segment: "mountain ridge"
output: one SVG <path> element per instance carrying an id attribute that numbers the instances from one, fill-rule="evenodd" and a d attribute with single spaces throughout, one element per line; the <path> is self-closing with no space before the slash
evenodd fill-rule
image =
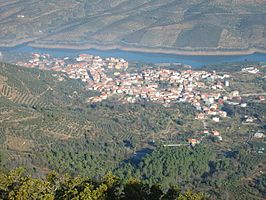
<path id="1" fill-rule="evenodd" d="M 0 8 L 4 13 L 0 16 L 1 22 L 1 29 L 0 46 L 5 47 L 9 47 L 27 43 L 32 46 L 41 47 L 47 46 L 52 47 L 61 47 L 70 46 L 73 48 L 84 48 L 92 46 L 98 48 L 105 48 L 118 47 L 122 49 L 126 49 L 142 51 L 154 51 L 165 52 L 170 51 L 179 54 L 211 54 L 216 51 L 214 54 L 245 54 L 248 52 L 266 52 L 266 28 L 265 23 L 266 15 L 265 11 L 266 5 L 266 1 L 233 1 L 229 0 L 219 1 L 210 1 L 206 0 L 196 1 L 179 1 L 173 0 L 163 1 L 137 1 L 131 2 L 127 0 L 121 1 L 122 0 L 112 1 L 102 0 L 97 2 L 88 0 L 76 1 L 67 1 L 63 0 L 46 3 L 32 0 L 26 4 L 19 0 L 10 3 L 0 4 Z"/>

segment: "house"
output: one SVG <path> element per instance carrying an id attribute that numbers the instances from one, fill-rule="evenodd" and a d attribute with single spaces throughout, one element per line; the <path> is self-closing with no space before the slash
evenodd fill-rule
<path id="1" fill-rule="evenodd" d="M 249 117 L 246 119 L 246 123 L 253 123 L 254 121 L 255 120 L 251 117 Z"/>
<path id="2" fill-rule="evenodd" d="M 227 112 L 223 111 L 219 111 L 219 116 L 224 118 L 227 117 Z"/>
<path id="3" fill-rule="evenodd" d="M 214 103 L 214 98 L 213 97 L 209 97 L 208 100 L 209 103 L 212 104 Z"/>
<path id="4" fill-rule="evenodd" d="M 259 69 L 258 69 L 254 67 L 246 67 L 248 68 L 244 68 L 240 71 L 245 72 L 246 72 L 250 73 L 255 74 L 259 72 Z"/>
<path id="5" fill-rule="evenodd" d="M 208 110 L 207 113 L 209 115 L 217 115 L 217 112 L 216 111 Z"/>
<path id="6" fill-rule="evenodd" d="M 226 80 L 224 84 L 225 84 L 226 87 L 229 87 L 230 83 L 229 80 Z"/>
<path id="7" fill-rule="evenodd" d="M 223 100 L 226 101 L 228 100 L 228 97 L 227 96 L 223 96 Z"/>
<path id="8" fill-rule="evenodd" d="M 217 136 L 217 139 L 220 141 L 222 141 L 222 139 L 223 141 L 222 136 Z"/>
<path id="9" fill-rule="evenodd" d="M 215 122 L 219 122 L 220 120 L 220 118 L 218 117 L 214 117 L 211 119 Z"/>
<path id="10" fill-rule="evenodd" d="M 195 118 L 196 119 L 202 120 L 205 119 L 205 115 L 202 113 L 198 113 Z"/>
<path id="11" fill-rule="evenodd" d="M 255 138 L 259 138 L 260 139 L 265 137 L 265 134 L 261 132 L 256 132 L 254 135 Z"/>
<path id="12" fill-rule="evenodd" d="M 241 102 L 240 107 L 246 108 L 244 107 L 247 107 L 247 103 L 242 103 Z"/>
<path id="13" fill-rule="evenodd" d="M 189 138 L 188 141 L 192 146 L 196 146 L 195 145 L 200 143 L 201 142 L 197 139 L 193 138 Z"/>
<path id="14" fill-rule="evenodd" d="M 218 131 L 212 131 L 213 136 L 220 136 L 220 132 Z"/>
<path id="15" fill-rule="evenodd" d="M 26 16 L 22 15 L 17 15 L 17 18 L 24 18 Z"/>
<path id="16" fill-rule="evenodd" d="M 265 97 L 263 96 L 259 96 L 259 100 L 261 101 L 265 101 Z"/>
<path id="17" fill-rule="evenodd" d="M 232 93 L 231 91 L 231 96 L 234 97 L 239 97 L 239 91 L 233 91 Z"/>
<path id="18" fill-rule="evenodd" d="M 224 100 L 220 98 L 218 101 L 218 103 L 219 105 L 223 105 L 224 104 Z"/>

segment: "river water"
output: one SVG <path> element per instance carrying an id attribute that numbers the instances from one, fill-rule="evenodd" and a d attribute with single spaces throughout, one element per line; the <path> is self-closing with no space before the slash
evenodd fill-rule
<path id="1" fill-rule="evenodd" d="M 92 49 L 84 50 L 55 49 L 34 48 L 24 45 L 19 47 L 0 49 L 0 50 L 9 54 L 38 52 L 39 53 L 47 53 L 55 57 L 61 57 L 59 58 L 68 57 L 75 57 L 78 55 L 83 53 L 88 54 L 97 55 L 103 57 L 109 57 L 122 58 L 128 61 L 138 62 L 153 63 L 181 63 L 189 65 L 193 67 L 200 67 L 208 64 L 212 64 L 226 62 L 254 61 L 266 62 L 266 54 L 259 53 L 255 53 L 250 55 L 218 56 L 194 56 L 180 55 L 157 53 L 148 53 L 134 52 L 118 50 L 106 50 L 104 51 Z"/>

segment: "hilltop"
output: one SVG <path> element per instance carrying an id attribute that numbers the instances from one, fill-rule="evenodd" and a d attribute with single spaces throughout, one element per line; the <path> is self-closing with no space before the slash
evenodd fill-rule
<path id="1" fill-rule="evenodd" d="M 0 3 L 0 8 L 1 12 L 0 19 L 1 23 L 0 32 L 1 32 L 0 43 L 0 47 L 10 47 L 25 43 L 35 47 L 63 48 L 84 49 L 90 48 L 107 49 L 112 49 L 117 48 L 127 50 L 151 52 L 159 52 L 183 54 L 246 54 L 256 52 L 265 52 L 266 48 L 266 23 L 266 2 L 255 0 L 217 0 L 213 1 L 205 0 L 196 1 L 158 0 L 133 1 L 127 0 L 102 0 L 94 1 L 90 0 L 68 1 L 64 0 L 50 1 L 49 2 L 32 0 L 26 2 L 17 0 Z"/>

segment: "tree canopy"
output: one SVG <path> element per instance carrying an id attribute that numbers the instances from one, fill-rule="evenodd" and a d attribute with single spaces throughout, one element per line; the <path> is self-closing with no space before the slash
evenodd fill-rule
<path id="1" fill-rule="evenodd" d="M 18 199 L 22 200 L 39 199 L 51 200 L 56 199 L 95 200 L 150 200 L 162 199 L 173 200 L 200 200 L 204 199 L 204 193 L 192 192 L 191 190 L 181 191 L 176 185 L 167 190 L 163 190 L 159 184 L 150 186 L 137 179 L 132 178 L 127 180 L 126 182 L 122 182 L 119 178 L 110 173 L 107 174 L 99 180 L 79 177 L 81 176 L 72 177 L 68 175 L 60 175 L 54 172 L 50 172 L 45 178 L 33 178 L 29 175 L 26 172 L 23 168 L 18 168 L 7 173 L 0 174 L 0 199 Z"/>

